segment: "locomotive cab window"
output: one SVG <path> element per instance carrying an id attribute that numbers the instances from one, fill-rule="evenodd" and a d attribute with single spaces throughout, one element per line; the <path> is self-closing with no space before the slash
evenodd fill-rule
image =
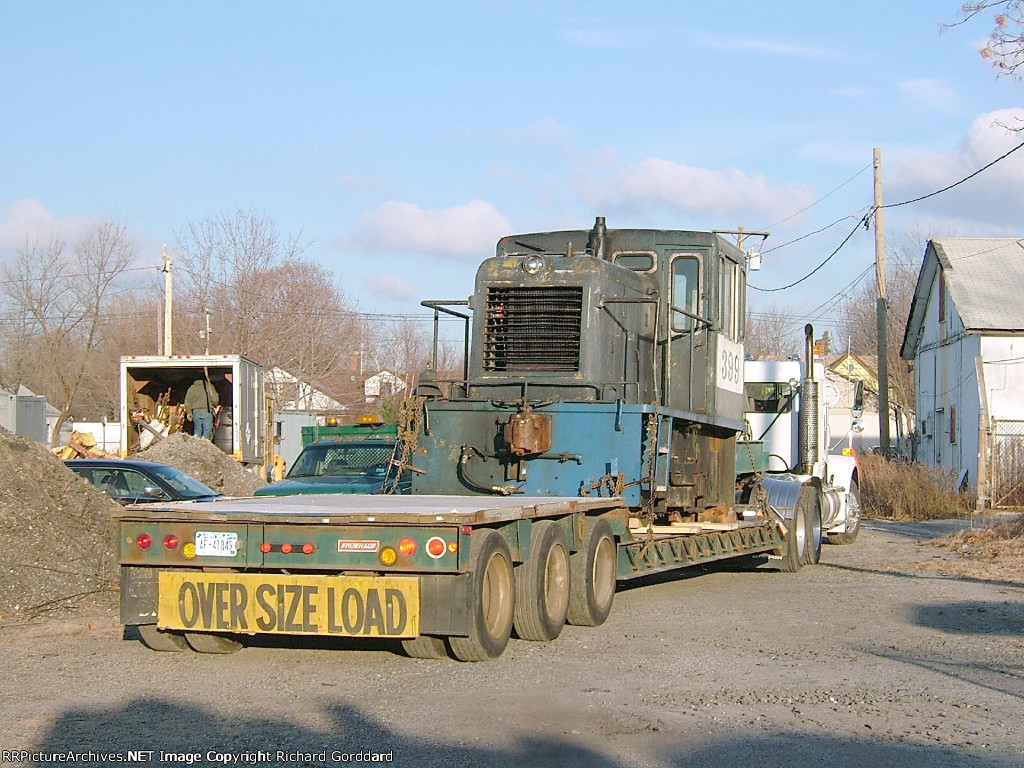
<path id="1" fill-rule="evenodd" d="M 645 252 L 619 252 L 614 257 L 614 262 L 618 265 L 636 272 L 650 272 L 654 270 L 655 266 L 655 258 L 653 254 Z"/>
<path id="2" fill-rule="evenodd" d="M 672 329 L 678 331 L 689 331 L 694 328 L 695 322 L 693 316 L 699 315 L 698 308 L 700 260 L 694 256 L 679 256 L 672 263 Z"/>
<path id="3" fill-rule="evenodd" d="M 731 339 L 739 342 L 743 337 L 743 326 L 744 318 L 742 308 L 745 301 L 745 277 L 738 264 L 722 257 L 719 264 L 720 272 L 719 303 L 719 330 Z"/>

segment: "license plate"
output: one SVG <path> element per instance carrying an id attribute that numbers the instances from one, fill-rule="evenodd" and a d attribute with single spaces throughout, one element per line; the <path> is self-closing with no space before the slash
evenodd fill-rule
<path id="1" fill-rule="evenodd" d="M 198 531 L 195 535 L 195 556 L 235 557 L 237 553 L 238 534 L 233 532 L 208 532 Z"/>
<path id="2" fill-rule="evenodd" d="M 411 638 L 419 635 L 419 579 L 415 577 L 374 577 L 224 573 L 220 574 L 191 571 L 160 571 L 159 576 L 158 627 L 189 631 L 233 632 L 251 634 L 294 634 L 369 637 Z"/>

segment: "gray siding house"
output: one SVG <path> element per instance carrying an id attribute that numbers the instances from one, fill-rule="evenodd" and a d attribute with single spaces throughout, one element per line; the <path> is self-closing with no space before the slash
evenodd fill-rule
<path id="1" fill-rule="evenodd" d="M 1024 239 L 996 238 L 937 238 L 928 242 L 900 354 L 915 364 L 917 459 L 950 471 L 958 485 L 977 490 L 979 506 L 1012 506 L 1024 503 Z"/>

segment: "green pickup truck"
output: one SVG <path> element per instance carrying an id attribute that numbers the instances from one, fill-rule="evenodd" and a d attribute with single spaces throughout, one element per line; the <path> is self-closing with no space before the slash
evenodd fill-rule
<path id="1" fill-rule="evenodd" d="M 282 481 L 266 485 L 256 491 L 255 496 L 286 496 L 302 494 L 367 494 L 380 493 L 393 484 L 394 470 L 389 474 L 397 441 L 398 429 L 396 424 L 385 424 L 377 420 L 361 419 L 357 424 L 338 426 L 308 426 L 302 428 L 303 449 Z M 394 492 L 407 493 L 410 483 L 407 470 L 397 485 Z"/>

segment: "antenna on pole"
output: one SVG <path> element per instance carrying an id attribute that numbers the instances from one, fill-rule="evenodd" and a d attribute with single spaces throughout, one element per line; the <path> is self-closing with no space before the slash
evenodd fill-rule
<path id="1" fill-rule="evenodd" d="M 163 272 L 165 273 L 165 296 L 164 319 L 164 354 L 168 356 L 172 354 L 172 265 L 173 261 L 165 243 L 161 249 L 161 256 L 164 262 Z"/>

